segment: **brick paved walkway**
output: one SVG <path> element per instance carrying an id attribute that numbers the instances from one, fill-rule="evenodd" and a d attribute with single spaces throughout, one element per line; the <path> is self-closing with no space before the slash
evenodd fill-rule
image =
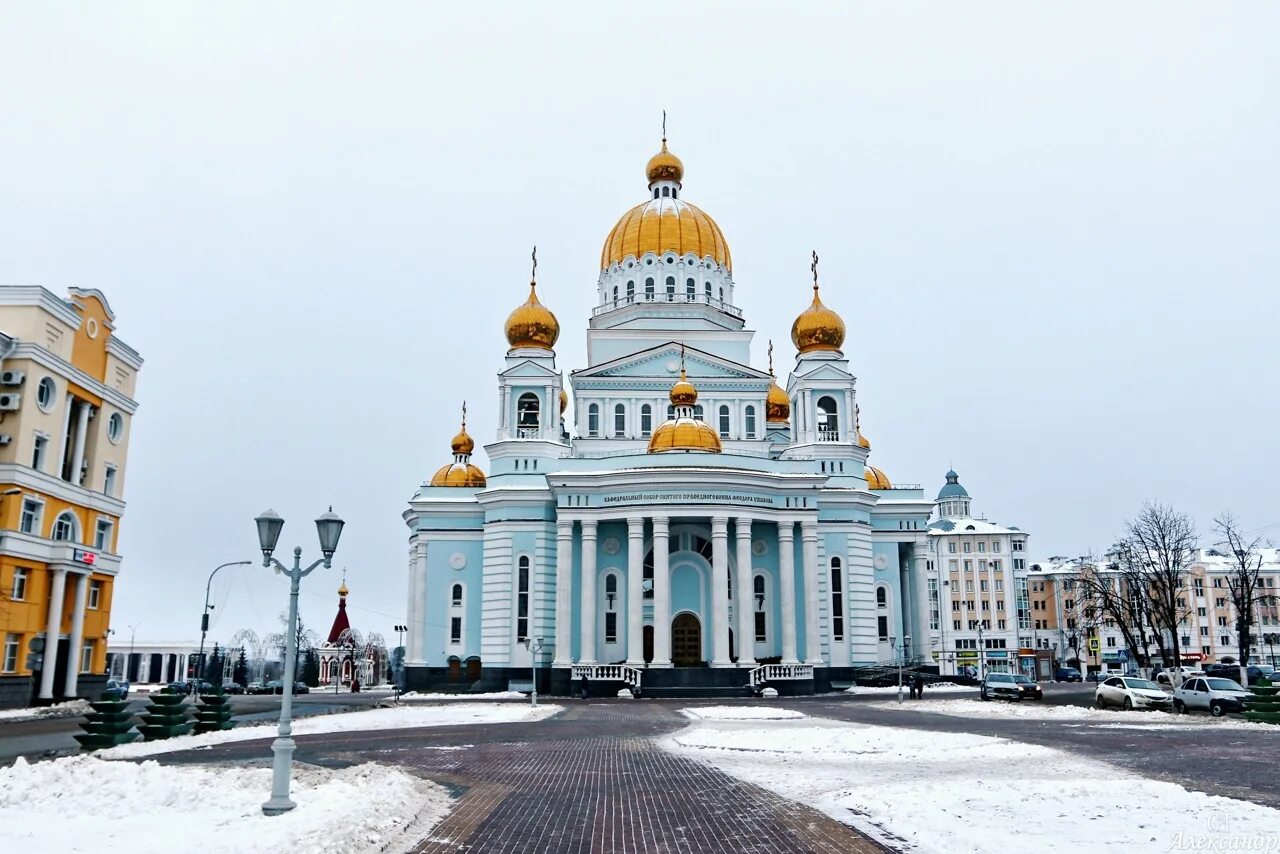
<path id="1" fill-rule="evenodd" d="M 714 852 L 858 854 L 887 850 L 817 811 L 660 749 L 651 738 L 683 727 L 687 721 L 669 704 L 610 702 L 575 705 L 551 720 L 530 724 L 454 727 L 415 731 L 346 733 L 298 738 L 297 760 L 328 766 L 372 760 L 405 766 L 454 790 L 458 797 L 452 812 L 417 850 L 423 854 L 446 852 L 505 852 L 563 854 L 606 854 L 610 852 Z M 198 760 L 209 761 L 263 754 L 260 745 L 249 751 L 242 743 L 200 752 Z"/>

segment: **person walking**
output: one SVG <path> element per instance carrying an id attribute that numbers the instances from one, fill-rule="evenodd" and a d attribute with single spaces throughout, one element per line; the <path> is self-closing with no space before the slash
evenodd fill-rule
<path id="1" fill-rule="evenodd" d="M 588 700 L 588 678 L 585 673 L 581 676 L 580 693 L 580 699 L 585 702 Z"/>
<path id="2" fill-rule="evenodd" d="M 917 689 L 917 699 L 923 699 L 923 693 L 927 683 L 922 675 L 919 679 Z"/>

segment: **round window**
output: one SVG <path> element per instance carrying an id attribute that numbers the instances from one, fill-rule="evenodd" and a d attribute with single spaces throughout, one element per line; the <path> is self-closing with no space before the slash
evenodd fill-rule
<path id="1" fill-rule="evenodd" d="M 37 404 L 41 410 L 47 412 L 52 408 L 56 395 L 56 384 L 53 378 L 46 376 L 40 380 L 37 389 Z"/>
<path id="2" fill-rule="evenodd" d="M 107 432 L 108 438 L 112 443 L 118 443 L 123 433 L 123 421 L 122 416 L 118 413 L 113 413 L 108 420 Z"/>
<path id="3" fill-rule="evenodd" d="M 86 323 L 86 333 L 90 339 L 96 339 L 99 329 L 97 321 L 93 318 L 89 318 Z"/>

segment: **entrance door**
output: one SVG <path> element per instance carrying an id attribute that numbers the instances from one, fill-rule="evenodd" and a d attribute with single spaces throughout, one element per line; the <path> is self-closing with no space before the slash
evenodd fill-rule
<path id="1" fill-rule="evenodd" d="M 457 682 L 461 681 L 461 663 L 459 659 L 455 657 L 451 657 L 448 661 L 448 666 L 447 677 L 450 682 Z"/>
<path id="2" fill-rule="evenodd" d="M 686 612 L 677 616 L 672 623 L 672 641 L 671 648 L 673 665 L 679 667 L 699 666 L 702 662 L 701 628 L 698 618 L 693 614 Z"/>
<path id="3" fill-rule="evenodd" d="M 471 658 L 466 661 L 467 667 L 467 680 L 471 682 L 475 682 L 481 679 L 482 670 L 481 659 L 477 658 Z"/>
<path id="4" fill-rule="evenodd" d="M 652 625 L 645 625 L 643 628 L 643 658 L 646 664 L 651 663 L 654 656 L 654 629 Z"/>

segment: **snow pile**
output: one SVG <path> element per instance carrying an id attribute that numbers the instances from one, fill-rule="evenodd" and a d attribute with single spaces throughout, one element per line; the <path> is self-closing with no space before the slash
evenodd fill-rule
<path id="1" fill-rule="evenodd" d="M 425 693 L 415 692 L 408 692 L 400 695 L 400 701 L 417 702 L 483 701 L 506 700 L 529 700 L 528 694 L 516 691 L 502 691 L 497 692 L 466 694 Z"/>
<path id="2" fill-rule="evenodd" d="M 561 707 L 553 705 L 523 706 L 512 704 L 470 704 L 455 703 L 438 706 L 401 706 L 295 719 L 292 725 L 293 736 L 343 732 L 523 722 L 542 720 L 560 711 Z M 99 751 L 97 755 L 106 758 L 131 758 L 275 737 L 276 725 L 275 721 L 254 726 L 238 726 L 234 729 L 151 742 L 136 742 Z"/>
<path id="3" fill-rule="evenodd" d="M 74 717 L 83 716 L 92 710 L 88 703 L 83 698 L 44 707 L 36 707 L 0 710 L 0 721 L 15 722 L 40 719 Z"/>
<path id="4" fill-rule="evenodd" d="M 721 721 L 784 720 L 796 720 L 806 718 L 803 713 L 783 708 L 747 706 L 707 706 L 681 709 L 682 714 L 696 720 Z"/>
<path id="5" fill-rule="evenodd" d="M 904 699 L 903 703 L 874 703 L 875 708 L 921 712 L 968 718 L 993 718 L 1039 720 L 1056 722 L 1069 721 L 1083 721 L 1106 727 L 1145 729 L 1161 727 L 1179 729 L 1202 729 L 1206 727 L 1221 727 L 1225 729 L 1240 729 L 1262 733 L 1275 732 L 1274 727 L 1237 718 L 1215 718 L 1205 715 L 1175 715 L 1169 712 L 1137 710 L 1125 711 L 1068 705 L 1051 705 L 1036 701 L 1006 701 L 954 700 L 936 701 Z"/>
<path id="6" fill-rule="evenodd" d="M 1197 850 L 1233 850 L 1258 839 L 1259 828 L 1280 827 L 1280 811 L 1242 801 L 1191 792 L 1175 784 L 1153 781 L 1052 749 L 983 736 L 910 730 L 807 719 L 751 723 L 702 721 L 663 740 L 666 749 L 697 757 L 736 777 L 824 811 L 901 851 L 985 854 L 1042 854 L 1045 850 L 1140 852 L 1164 852 L 1180 846 Z"/>
<path id="7" fill-rule="evenodd" d="M 30 764 L 19 758 L 12 767 L 0 769 L 0 826 L 5 827 L 5 850 L 17 852 L 96 852 L 109 849 L 158 851 L 195 849 L 205 854 L 238 854 L 245 851 L 320 854 L 408 849 L 424 837 L 448 811 L 451 801 L 442 788 L 399 770 L 371 763 L 333 772 L 309 766 L 296 766 L 291 796 L 298 808 L 281 816 L 265 817 L 260 808 L 271 792 L 270 768 L 168 767 L 153 763 L 108 762 L 88 755 Z"/>

